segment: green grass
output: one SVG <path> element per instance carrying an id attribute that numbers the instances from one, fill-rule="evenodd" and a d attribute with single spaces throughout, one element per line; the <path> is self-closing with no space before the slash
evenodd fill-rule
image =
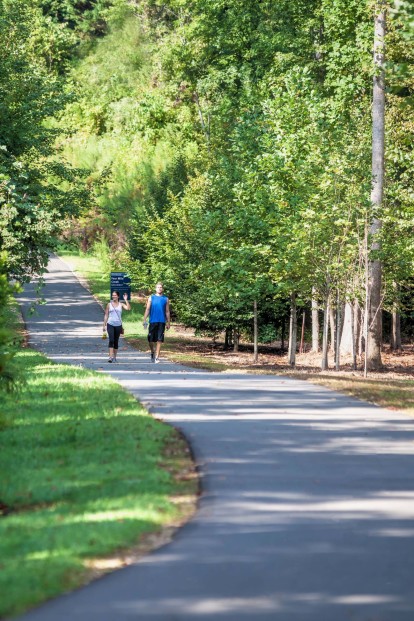
<path id="1" fill-rule="evenodd" d="M 176 431 L 154 419 L 112 379 L 95 372 L 50 362 L 42 355 L 30 349 L 23 349 L 14 359 L 26 381 L 16 394 L 2 396 L 4 416 L 0 433 L 0 507 L 3 514 L 0 525 L 0 617 L 17 614 L 34 605 L 84 583 L 91 577 L 90 560 L 110 556 L 145 539 L 148 533 L 159 532 L 164 526 L 181 522 L 192 509 L 183 501 L 197 492 L 187 447 Z"/>

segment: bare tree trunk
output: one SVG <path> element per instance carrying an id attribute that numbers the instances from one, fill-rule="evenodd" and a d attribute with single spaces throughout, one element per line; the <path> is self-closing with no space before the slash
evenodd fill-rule
<path id="1" fill-rule="evenodd" d="M 355 325 L 354 308 L 354 306 L 351 302 L 349 305 L 351 316 L 351 329 L 352 359 L 352 365 L 353 371 L 357 369 L 356 343 Z"/>
<path id="2" fill-rule="evenodd" d="M 344 308 L 343 319 L 343 328 L 341 337 L 340 342 L 340 353 L 343 355 L 347 355 L 352 353 L 354 335 L 353 337 L 354 330 L 353 319 L 353 306 L 351 301 L 347 301 Z"/>
<path id="3" fill-rule="evenodd" d="M 336 351 L 335 350 L 335 320 L 334 311 L 331 304 L 329 304 L 329 315 L 330 337 L 330 342 L 329 347 L 332 352 Z"/>
<path id="4" fill-rule="evenodd" d="M 232 329 L 231 327 L 227 327 L 225 333 L 225 349 L 229 349 L 231 345 L 231 339 Z"/>
<path id="5" fill-rule="evenodd" d="M 282 321 L 281 332 L 281 351 L 283 354 L 283 352 L 285 348 L 285 321 L 284 317 Z"/>
<path id="6" fill-rule="evenodd" d="M 321 367 L 322 371 L 327 370 L 328 368 L 328 340 L 329 322 L 330 312 L 329 303 L 329 299 L 327 296 L 325 303 L 323 318 L 323 329 L 322 350 L 322 354 Z"/>
<path id="7" fill-rule="evenodd" d="M 254 304 L 254 362 L 257 363 L 258 361 L 258 319 L 257 306 L 257 302 L 255 299 Z"/>
<path id="8" fill-rule="evenodd" d="M 401 342 L 401 319 L 400 314 L 398 308 L 398 285 L 394 281 L 393 288 L 395 293 L 395 297 L 393 305 L 392 316 L 391 341 L 391 349 L 394 351 L 401 351 L 402 347 Z"/>
<path id="9" fill-rule="evenodd" d="M 335 336 L 335 368 L 338 372 L 340 367 L 340 343 L 341 321 L 341 315 L 340 300 L 339 291 L 337 292 L 336 311 L 336 324 L 335 329 L 336 327 Z"/>
<path id="10" fill-rule="evenodd" d="M 290 322 L 289 331 L 289 341 L 288 360 L 289 364 L 293 367 L 295 366 L 296 358 L 297 332 L 297 319 L 296 298 L 296 294 L 292 292 L 291 297 Z"/>
<path id="11" fill-rule="evenodd" d="M 361 333 L 362 335 L 362 310 L 357 299 L 354 304 L 353 314 L 354 320 L 353 324 L 354 326 L 354 337 L 356 348 L 357 355 L 361 356 L 362 354 Z"/>
<path id="12" fill-rule="evenodd" d="M 239 350 L 239 336 L 240 336 L 238 331 L 237 328 L 234 328 L 233 333 L 233 350 L 236 354 Z"/>
<path id="13" fill-rule="evenodd" d="M 392 323 L 391 346 L 394 351 L 401 351 L 402 347 L 401 340 L 401 317 L 396 307 L 394 307 L 392 314 Z"/>
<path id="14" fill-rule="evenodd" d="M 379 235 L 382 225 L 380 214 L 383 202 L 384 182 L 384 152 L 385 130 L 385 76 L 384 72 L 385 56 L 386 10 L 386 0 L 378 0 L 377 5 L 377 13 L 375 17 L 374 52 L 373 106 L 372 135 L 372 185 L 371 198 L 374 214 L 369 230 L 370 238 L 370 252 L 371 256 L 367 257 L 368 261 L 369 295 L 366 350 L 367 370 L 379 370 L 382 366 L 381 354 L 382 332 L 381 288 L 382 274 L 382 264 L 378 254 L 380 247 Z"/>
<path id="15" fill-rule="evenodd" d="M 300 342 L 299 353 L 304 353 L 305 346 L 304 345 L 305 328 L 306 314 L 304 310 L 303 312 L 302 319 L 301 338 Z"/>
<path id="16" fill-rule="evenodd" d="M 314 286 L 312 289 L 312 352 L 317 353 L 319 350 L 319 325 L 318 304 L 316 298 L 316 290 Z"/>

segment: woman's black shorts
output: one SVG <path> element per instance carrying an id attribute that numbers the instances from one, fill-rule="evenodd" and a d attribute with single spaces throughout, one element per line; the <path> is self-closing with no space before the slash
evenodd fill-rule
<path id="1" fill-rule="evenodd" d="M 109 340 L 108 347 L 116 349 L 118 349 L 118 344 L 122 326 L 112 326 L 112 325 L 108 323 L 107 325 L 107 329 Z"/>
<path id="2" fill-rule="evenodd" d="M 165 323 L 157 322 L 155 322 L 150 324 L 148 334 L 148 341 L 151 342 L 157 342 L 159 341 L 164 342 Z"/>

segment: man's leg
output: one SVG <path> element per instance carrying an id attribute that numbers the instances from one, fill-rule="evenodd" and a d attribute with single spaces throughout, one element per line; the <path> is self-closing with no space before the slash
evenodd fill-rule
<path id="1" fill-rule="evenodd" d="M 155 362 L 158 362 L 161 348 L 164 338 L 165 324 L 163 323 L 159 323 L 158 326 L 157 340 L 156 347 L 156 351 Z"/>
<path id="2" fill-rule="evenodd" d="M 148 340 L 151 352 L 151 361 L 154 362 L 155 358 L 155 352 L 154 331 L 154 324 L 150 324 L 148 334 Z"/>

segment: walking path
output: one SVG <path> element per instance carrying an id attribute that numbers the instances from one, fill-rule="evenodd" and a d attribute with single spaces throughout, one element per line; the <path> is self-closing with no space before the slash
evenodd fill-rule
<path id="1" fill-rule="evenodd" d="M 48 603 L 23 617 L 28 621 L 196 621 L 410 621 L 414 619 L 414 421 L 401 413 L 387 411 L 308 383 L 282 377 L 220 374 L 188 369 L 172 363 L 151 364 L 148 356 L 124 345 L 119 354 L 119 365 L 106 363 L 106 343 L 99 340 L 103 311 L 63 262 L 53 258 L 46 279 L 45 296 L 48 302 L 31 317 L 26 311 L 35 294 L 31 285 L 21 297 L 32 345 L 54 360 L 108 372 L 160 417 L 183 430 L 192 445 L 202 473 L 203 494 L 196 517 L 179 531 L 173 542 L 128 567 L 108 575 L 82 589 Z"/>

